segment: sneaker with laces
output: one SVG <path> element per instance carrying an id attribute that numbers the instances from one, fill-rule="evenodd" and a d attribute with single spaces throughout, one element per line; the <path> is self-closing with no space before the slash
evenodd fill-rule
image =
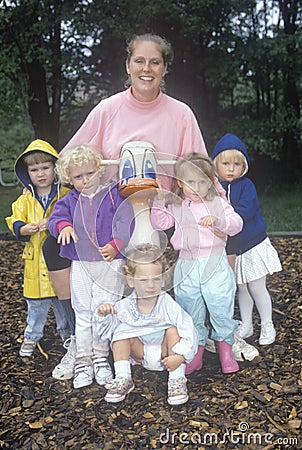
<path id="1" fill-rule="evenodd" d="M 76 353 L 76 345 L 75 336 L 72 336 L 64 342 L 64 348 L 68 350 L 62 358 L 59 364 L 54 368 L 52 372 L 52 376 L 56 379 L 61 380 L 67 380 L 73 378 L 74 372 Z"/>
<path id="2" fill-rule="evenodd" d="M 128 379 L 123 377 L 118 377 L 114 379 L 113 379 L 107 383 L 106 384 L 105 386 L 108 391 L 105 396 L 104 398 L 106 402 L 112 403 L 116 403 L 124 400 L 127 394 L 129 394 L 135 387 L 135 386 L 132 379 Z"/>
<path id="3" fill-rule="evenodd" d="M 89 385 L 92 384 L 94 376 L 93 367 L 90 363 L 90 365 L 86 363 L 77 363 L 75 366 L 74 372 L 74 376 L 73 385 L 75 389 L 81 388 Z"/>
<path id="4" fill-rule="evenodd" d="M 239 322 L 239 325 L 236 331 L 236 334 L 239 338 L 244 339 L 245 339 L 252 336 L 253 334 L 253 324 L 247 325 L 242 322 Z"/>
<path id="5" fill-rule="evenodd" d="M 259 340 L 259 344 L 262 345 L 267 345 L 272 344 L 275 340 L 276 336 L 276 332 L 272 321 L 269 321 L 262 325 L 261 326 L 261 331 Z"/>
<path id="6" fill-rule="evenodd" d="M 22 357 L 28 357 L 32 356 L 32 355 L 37 343 L 35 340 L 31 340 L 24 338 L 23 342 L 19 351 L 19 355 Z"/>
<path id="7" fill-rule="evenodd" d="M 216 353 L 216 348 L 215 341 L 209 338 L 206 341 L 205 347 L 205 351 L 206 349 L 207 351 L 212 353 Z"/>
<path id="8" fill-rule="evenodd" d="M 92 359 L 93 364 L 94 376 L 97 383 L 102 386 L 106 384 L 108 382 L 113 378 L 112 370 L 108 361 L 106 357 L 96 356 L 95 355 Z"/>
<path id="9" fill-rule="evenodd" d="M 167 402 L 171 405 L 179 405 L 187 402 L 189 398 L 187 391 L 187 387 L 186 383 L 187 379 L 184 377 L 179 377 L 181 378 L 173 379 L 169 379 L 168 382 L 168 395 Z"/>
<path id="10" fill-rule="evenodd" d="M 258 351 L 255 347 L 250 344 L 249 344 L 244 340 L 240 338 L 235 334 L 234 339 L 235 337 L 235 341 L 232 347 L 232 351 L 234 359 L 237 361 L 242 361 L 246 360 L 251 361 L 256 357 L 260 355 Z"/>

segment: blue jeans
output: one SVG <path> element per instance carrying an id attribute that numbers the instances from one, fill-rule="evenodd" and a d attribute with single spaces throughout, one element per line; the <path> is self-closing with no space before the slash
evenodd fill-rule
<path id="1" fill-rule="evenodd" d="M 27 339 L 36 341 L 40 340 L 43 336 L 43 332 L 45 325 L 47 321 L 48 313 L 52 305 L 56 321 L 56 327 L 57 331 L 62 337 L 69 334 L 68 323 L 65 315 L 65 311 L 62 305 L 62 301 L 58 300 L 55 296 L 51 298 L 35 299 L 26 300 L 28 309 L 27 320 L 27 325 L 23 336 Z"/>

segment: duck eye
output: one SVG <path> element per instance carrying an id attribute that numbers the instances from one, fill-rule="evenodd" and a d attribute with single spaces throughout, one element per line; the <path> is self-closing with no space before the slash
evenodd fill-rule
<path id="1" fill-rule="evenodd" d="M 155 169 L 151 161 L 150 160 L 146 160 L 145 162 L 144 169 L 144 176 L 145 178 L 149 178 L 156 179 L 156 174 Z"/>
<path id="2" fill-rule="evenodd" d="M 126 180 L 126 181 L 130 179 L 135 177 L 135 171 L 131 160 L 127 159 L 124 163 L 121 174 L 121 179 Z"/>

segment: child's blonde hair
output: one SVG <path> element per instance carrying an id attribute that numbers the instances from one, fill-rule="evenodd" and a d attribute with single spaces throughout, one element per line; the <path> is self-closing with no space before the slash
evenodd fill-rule
<path id="1" fill-rule="evenodd" d="M 57 174 L 60 183 L 64 184 L 68 184 L 70 181 L 70 164 L 80 167 L 84 164 L 94 162 L 101 175 L 104 171 L 104 165 L 102 165 L 102 157 L 98 151 L 93 147 L 89 145 L 83 144 L 68 149 L 60 156 L 56 164 L 55 170 Z"/>
<path id="2" fill-rule="evenodd" d="M 215 197 L 219 195 L 214 184 L 215 180 L 215 166 L 210 158 L 199 153 L 194 152 L 178 159 L 175 165 L 175 177 L 173 181 L 172 191 L 175 195 L 173 197 L 173 203 L 181 203 L 181 200 L 184 199 L 182 186 L 179 186 L 178 181 L 182 181 L 186 172 L 190 171 L 195 170 L 199 173 L 201 178 L 205 178 L 209 179 L 212 183 L 205 198 L 207 200 L 211 200 Z"/>
<path id="3" fill-rule="evenodd" d="M 240 151 L 236 149 L 229 149 L 222 151 L 215 157 L 213 161 L 218 178 L 219 176 L 217 172 L 217 163 L 223 159 L 227 158 L 233 161 L 239 160 L 239 161 L 243 163 L 243 171 L 241 175 L 241 177 L 247 173 L 248 169 L 248 163 L 246 158 L 244 154 Z"/>
<path id="4" fill-rule="evenodd" d="M 151 263 L 160 265 L 162 269 L 162 273 L 166 272 L 169 267 L 165 256 L 162 250 L 158 247 L 152 244 L 147 243 L 138 246 L 130 250 L 126 255 L 125 263 L 122 268 L 123 274 L 127 276 L 134 276 L 135 274 L 136 268 L 138 265 Z"/>

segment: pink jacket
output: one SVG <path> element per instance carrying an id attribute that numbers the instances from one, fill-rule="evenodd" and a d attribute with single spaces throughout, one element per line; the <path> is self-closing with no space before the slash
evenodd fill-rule
<path id="1" fill-rule="evenodd" d="M 180 250 L 180 257 L 184 259 L 195 259 L 207 257 L 213 254 L 222 254 L 225 250 L 226 241 L 214 235 L 212 229 L 204 227 L 200 225 L 201 220 L 206 216 L 211 215 L 219 218 L 217 228 L 221 231 L 230 236 L 235 235 L 241 231 L 243 224 L 241 217 L 237 214 L 229 203 L 221 197 L 217 196 L 211 201 L 204 201 L 196 202 L 186 199 L 179 205 L 173 204 L 165 206 L 165 200 L 159 200 L 155 199 L 151 211 L 151 223 L 155 229 L 164 230 L 175 226 L 175 231 L 171 239 L 171 243 L 175 250 Z"/>

